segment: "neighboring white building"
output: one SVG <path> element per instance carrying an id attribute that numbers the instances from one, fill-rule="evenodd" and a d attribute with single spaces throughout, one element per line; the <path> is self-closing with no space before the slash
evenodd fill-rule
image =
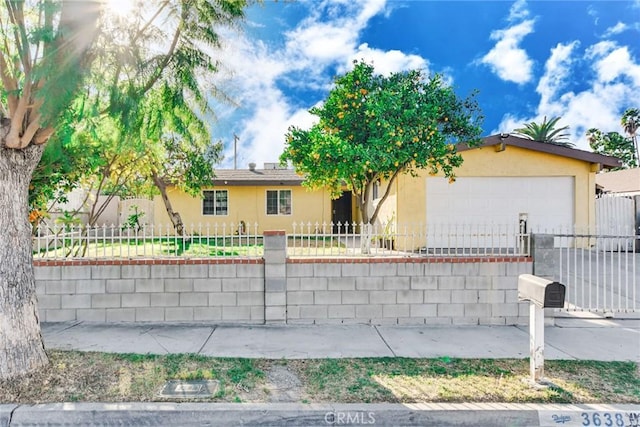
<path id="1" fill-rule="evenodd" d="M 610 194 L 620 196 L 640 196 L 640 168 L 633 168 L 596 174 L 596 184 L 601 192 L 605 194 Z"/>

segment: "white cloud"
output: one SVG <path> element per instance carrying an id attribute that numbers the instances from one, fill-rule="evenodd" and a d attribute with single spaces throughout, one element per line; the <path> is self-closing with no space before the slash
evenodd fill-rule
<path id="1" fill-rule="evenodd" d="M 533 32 L 534 28 L 535 19 L 524 19 L 530 15 L 525 0 L 518 0 L 512 5 L 507 21 L 515 24 L 505 29 L 496 30 L 491 33 L 490 38 L 497 41 L 494 47 L 478 61 L 490 67 L 494 73 L 498 75 L 501 79 L 519 84 L 523 84 L 529 82 L 532 78 L 533 61 L 529 57 L 526 51 L 519 46 L 524 37 Z"/>
<path id="2" fill-rule="evenodd" d="M 615 43 L 609 42 L 601 42 L 594 46 L 594 49 L 588 52 L 588 56 L 596 60 L 594 67 L 597 73 L 599 81 L 609 83 L 620 78 L 628 78 L 635 87 L 640 87 L 640 66 L 631 57 L 628 47 L 618 47 Z"/>
<path id="3" fill-rule="evenodd" d="M 377 49 L 359 41 L 361 34 L 372 17 L 389 13 L 390 8 L 385 0 L 321 0 L 298 4 L 309 8 L 309 15 L 284 35 L 284 43 L 279 46 L 252 41 L 246 35 L 234 34 L 229 45 L 219 56 L 232 72 L 218 78 L 217 85 L 227 88 L 240 105 L 242 113 L 224 106 L 219 115 L 221 122 L 214 132 L 214 138 L 222 138 L 228 142 L 223 167 L 228 167 L 233 164 L 232 133 L 239 135 L 238 167 L 250 162 L 277 162 L 284 146 L 284 136 L 289 126 L 310 127 L 315 117 L 308 113 L 309 105 L 300 105 L 285 96 L 280 86 L 284 81 L 287 85 L 310 90 L 328 90 L 336 69 L 342 73 L 352 66 L 352 59 L 363 59 L 373 62 L 377 72 L 384 73 L 416 68 L 427 68 L 428 62 L 419 56 L 395 50 L 386 51 Z"/>
<path id="4" fill-rule="evenodd" d="M 536 91 L 541 95 L 539 110 L 544 112 L 550 116 L 558 115 L 559 111 L 554 111 L 554 105 L 551 101 L 564 86 L 571 77 L 571 67 L 573 63 L 572 53 L 579 45 L 578 40 L 568 44 L 559 43 L 555 48 L 551 49 L 551 55 L 545 64 L 545 71 L 543 75 L 540 79 Z"/>
<path id="5" fill-rule="evenodd" d="M 410 69 L 421 69 L 428 73 L 428 61 L 418 55 L 406 54 L 398 50 L 393 50 L 385 51 L 378 49 L 371 48 L 367 43 L 362 43 L 352 55 L 349 61 L 362 59 L 369 63 L 373 63 L 377 72 L 381 74 L 388 75 L 392 73 Z"/>
<path id="6" fill-rule="evenodd" d="M 589 16 L 591 16 L 594 20 L 594 25 L 598 26 L 600 17 L 599 18 L 599 13 L 593 5 L 589 5 L 587 8 L 587 12 Z"/>
<path id="7" fill-rule="evenodd" d="M 553 49 L 545 67 L 545 73 L 539 82 L 538 89 L 541 99 L 534 117 L 516 117 L 512 115 L 505 115 L 496 132 L 509 132 L 525 123 L 542 120 L 543 116 L 562 116 L 559 126 L 569 125 L 570 138 L 577 148 L 589 150 L 586 134 L 587 129 L 595 127 L 606 132 L 612 131 L 623 132 L 620 123 L 620 117 L 626 108 L 638 105 L 638 93 L 640 93 L 640 64 L 632 58 L 626 46 L 618 46 L 614 42 L 604 41 L 587 48 L 581 58 L 575 58 L 575 52 L 578 46 L 576 42 L 565 45 L 560 44 Z M 563 92 L 564 84 L 570 76 L 577 61 L 587 61 L 591 64 L 590 71 L 593 76 L 587 88 L 576 93 L 571 91 Z"/>
<path id="8" fill-rule="evenodd" d="M 489 66 L 501 79 L 520 84 L 529 82 L 533 76 L 532 72 L 533 62 L 528 56 L 525 50 L 519 47 L 519 44 L 525 36 L 533 32 L 534 20 L 527 20 L 508 29 L 493 31 L 490 38 L 497 41 L 496 45 L 482 58 L 480 62 Z"/>
<path id="9" fill-rule="evenodd" d="M 603 37 L 610 37 L 613 35 L 619 34 L 629 29 L 630 27 L 626 24 L 622 22 L 617 22 L 617 24 L 613 26 L 606 29 L 604 35 L 603 33 Z"/>
<path id="10" fill-rule="evenodd" d="M 512 22 L 521 20 L 529 16 L 529 12 L 527 6 L 526 0 L 518 0 L 511 6 L 508 18 L 509 21 Z"/>
<path id="11" fill-rule="evenodd" d="M 286 47 L 290 54 L 294 54 L 307 61 L 319 61 L 323 62 L 330 61 L 343 60 L 349 56 L 357 39 L 358 33 L 352 28 L 337 24 L 340 20 L 333 22 L 314 22 L 307 27 L 299 28 L 288 34 L 289 41 Z"/>

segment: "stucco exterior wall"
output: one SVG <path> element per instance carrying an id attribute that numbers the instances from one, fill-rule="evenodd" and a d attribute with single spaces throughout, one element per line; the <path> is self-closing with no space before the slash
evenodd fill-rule
<path id="1" fill-rule="evenodd" d="M 485 147 L 461 152 L 464 160 L 462 166 L 455 171 L 456 177 L 512 177 L 543 176 L 547 177 L 562 176 L 573 177 L 575 185 L 574 192 L 574 224 L 582 227 L 595 225 L 595 172 L 590 163 L 565 157 L 534 151 L 507 145 L 504 151 L 498 152 L 492 147 Z M 429 221 L 426 217 L 427 197 L 427 178 L 429 174 L 425 170 L 416 177 L 405 175 L 399 176 L 396 184 L 397 198 L 397 217 L 398 223 L 424 223 Z M 435 176 L 444 176 L 440 174 Z"/>
<path id="2" fill-rule="evenodd" d="M 237 226 L 242 220 L 249 227 L 250 232 L 254 231 L 253 224 L 257 223 L 259 227 L 257 232 L 261 233 L 265 230 L 285 230 L 288 234 L 293 232 L 293 222 L 329 223 L 331 219 L 331 201 L 329 193 L 324 190 L 312 191 L 300 186 L 219 186 L 208 188 L 202 190 L 228 190 L 228 215 L 202 215 L 202 199 L 190 196 L 183 192 L 174 188 L 168 188 L 168 195 L 173 207 L 181 216 L 185 225 L 190 226 L 222 224 L 230 225 L 232 223 Z M 266 215 L 266 190 L 292 190 L 292 215 Z M 159 196 L 154 199 L 155 209 L 155 225 L 165 227 L 171 224 L 162 200 Z"/>

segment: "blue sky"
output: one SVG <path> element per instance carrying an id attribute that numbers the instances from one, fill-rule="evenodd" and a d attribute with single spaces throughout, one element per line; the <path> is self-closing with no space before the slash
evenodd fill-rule
<path id="1" fill-rule="evenodd" d="M 622 112 L 629 107 L 640 108 L 640 1 L 447 1 L 425 0 L 298 0 L 294 2 L 265 0 L 263 4 L 250 7 L 242 31 L 228 33 L 219 57 L 225 68 L 213 82 L 234 99 L 237 105 L 216 105 L 217 121 L 213 126 L 213 137 L 225 143 L 225 160 L 220 167 L 233 167 L 233 133 L 239 136 L 237 167 L 245 167 L 247 163 L 277 162 L 284 145 L 284 135 L 290 124 L 308 128 L 315 119 L 307 111 L 326 97 L 334 77 L 349 70 L 354 59 L 363 59 L 373 64 L 381 74 L 416 68 L 443 75 L 461 97 L 477 89 L 479 103 L 485 117 L 484 135 L 510 131 L 531 121 L 541 121 L 543 116 L 562 116 L 560 126 L 569 125 L 572 140 L 578 148 L 588 149 L 585 133 L 588 128 L 597 127 L 604 131 L 622 131 L 619 123 Z"/>

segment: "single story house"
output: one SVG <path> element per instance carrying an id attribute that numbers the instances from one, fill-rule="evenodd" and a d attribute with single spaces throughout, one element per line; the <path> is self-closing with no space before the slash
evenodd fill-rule
<path id="1" fill-rule="evenodd" d="M 595 225 L 595 205 L 596 173 L 602 170 L 619 166 L 619 159 L 586 151 L 533 141 L 506 134 L 487 136 L 479 147 L 460 146 L 458 150 L 464 159 L 462 166 L 455 171 L 457 178 L 452 184 L 442 175 L 431 176 L 426 170 L 415 177 L 408 175 L 399 176 L 381 210 L 380 221 L 402 224 L 517 224 L 524 217 L 527 222 L 527 231 L 579 225 Z M 169 197 L 174 207 L 181 214 L 185 224 L 259 224 L 259 232 L 272 229 L 292 231 L 294 222 L 319 223 L 358 221 L 359 214 L 350 192 L 345 192 L 339 199 L 331 200 L 329 192 L 324 190 L 311 191 L 301 185 L 304 178 L 291 169 L 282 169 L 274 164 L 267 164 L 264 169 L 256 169 L 255 165 L 243 170 L 217 170 L 215 179 L 211 187 L 203 189 L 203 198 L 194 198 L 169 187 Z M 155 201 L 155 223 L 165 225 L 170 223 L 161 200 L 158 196 Z M 379 188 L 377 194 L 382 195 L 385 188 Z"/>

